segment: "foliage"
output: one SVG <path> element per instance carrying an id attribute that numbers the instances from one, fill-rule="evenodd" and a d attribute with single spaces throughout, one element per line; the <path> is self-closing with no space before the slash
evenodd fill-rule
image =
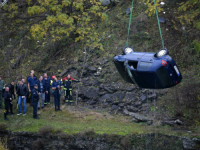
<path id="1" fill-rule="evenodd" d="M 187 0 L 187 1 L 179 3 L 178 11 L 181 12 L 185 12 L 178 17 L 179 18 L 182 25 L 187 24 L 192 24 L 198 29 L 200 29 L 200 21 L 197 19 L 195 18 L 198 18 L 200 7 L 200 1 L 194 0 Z"/>
<path id="2" fill-rule="evenodd" d="M 143 0 L 143 1 L 148 8 L 146 9 L 145 13 L 149 14 L 147 15 L 150 16 L 151 16 L 156 13 L 154 2 L 154 0 Z M 163 8 L 157 6 L 161 5 L 160 4 L 160 0 L 155 0 L 157 8 L 158 13 L 159 12 L 163 11 Z"/>
<path id="3" fill-rule="evenodd" d="M 89 47 L 93 48 L 99 47 L 97 48 L 103 49 L 102 45 L 98 42 L 99 38 L 97 32 L 95 31 L 100 20 L 105 20 L 107 17 L 106 13 L 101 12 L 104 9 L 100 2 L 96 0 L 91 1 L 87 0 L 72 0 L 74 1 L 67 0 L 63 0 L 61 3 L 57 0 L 51 0 L 47 1 L 41 0 L 38 3 L 28 8 L 28 13 L 30 16 L 37 15 L 44 15 L 45 19 L 36 24 L 31 26 L 31 32 L 34 39 L 41 39 L 45 37 L 51 36 L 53 41 L 59 40 L 66 36 L 68 37 L 72 34 L 76 35 L 75 42 L 81 41 L 85 41 L 86 46 L 91 46 Z M 29 4 L 34 3 L 30 0 L 29 0 Z"/>

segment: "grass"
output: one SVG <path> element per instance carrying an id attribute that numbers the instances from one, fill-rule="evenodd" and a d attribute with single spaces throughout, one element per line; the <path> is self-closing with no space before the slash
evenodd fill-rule
<path id="1" fill-rule="evenodd" d="M 15 116 L 8 116 L 9 121 L 4 121 L 2 114 L 0 117 L 0 124 L 4 124 L 6 122 L 8 129 L 15 132 L 20 131 L 37 132 L 42 135 L 50 132 L 55 133 L 60 133 L 62 132 L 68 134 L 73 134 L 83 132 L 87 132 L 88 130 L 92 130 L 96 133 L 103 134 L 103 133 L 121 135 L 134 134 L 157 133 L 161 133 L 169 135 L 183 135 L 185 136 L 189 134 L 186 132 L 179 132 L 173 131 L 171 127 L 160 127 L 148 126 L 144 123 L 138 124 L 130 121 L 132 118 L 126 116 L 120 115 L 111 115 L 104 111 L 98 111 L 80 108 L 76 108 L 75 106 L 68 106 L 62 105 L 61 107 L 62 111 L 56 112 L 55 113 L 53 105 L 50 106 L 38 111 L 40 119 L 38 120 L 33 119 L 32 111 L 32 107 L 28 107 L 26 116 L 19 115 L 21 116 L 16 116 L 17 110 L 15 109 Z M 42 129 L 47 128 L 44 130 Z"/>

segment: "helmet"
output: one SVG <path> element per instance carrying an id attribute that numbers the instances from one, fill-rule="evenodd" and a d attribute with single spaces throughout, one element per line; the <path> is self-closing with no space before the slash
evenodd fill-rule
<path id="1" fill-rule="evenodd" d="M 53 74 L 52 78 L 54 81 L 54 78 L 56 78 L 55 74 L 54 76 Z"/>

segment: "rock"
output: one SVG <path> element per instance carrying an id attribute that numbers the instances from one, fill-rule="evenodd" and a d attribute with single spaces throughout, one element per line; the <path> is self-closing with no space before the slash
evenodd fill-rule
<path id="1" fill-rule="evenodd" d="M 139 107 L 143 104 L 140 102 L 135 102 L 134 105 L 135 107 Z"/>
<path id="2" fill-rule="evenodd" d="M 154 94 L 148 95 L 148 99 L 152 100 L 157 98 L 157 97 L 156 93 L 152 93 Z"/>
<path id="3" fill-rule="evenodd" d="M 64 69 L 60 75 L 61 78 L 63 76 L 67 73 L 67 69 Z"/>
<path id="4" fill-rule="evenodd" d="M 178 119 L 174 120 L 167 120 L 161 121 L 161 125 L 167 125 L 165 124 L 173 126 L 178 125 L 185 125 L 185 123 L 184 123 Z"/>
<path id="5" fill-rule="evenodd" d="M 112 95 L 112 99 L 115 101 L 122 101 L 122 100 L 125 96 L 125 92 L 118 91 L 120 92 L 117 92 L 113 94 Z"/>
<path id="6" fill-rule="evenodd" d="M 99 92 L 100 97 L 101 96 L 107 94 L 107 91 L 101 91 L 103 92 Z"/>
<path id="7" fill-rule="evenodd" d="M 166 20 L 164 18 L 160 17 L 159 18 L 159 22 L 162 23 L 166 23 Z"/>
<path id="8" fill-rule="evenodd" d="M 114 110 L 118 109 L 118 106 L 116 105 L 112 105 L 112 108 L 110 109 Z"/>
<path id="9" fill-rule="evenodd" d="M 125 115 L 129 115 L 129 111 L 126 109 L 124 109 L 123 112 Z"/>
<path id="10" fill-rule="evenodd" d="M 127 8 L 125 11 L 126 15 L 130 15 L 131 11 L 131 8 Z"/>
<path id="11" fill-rule="evenodd" d="M 131 112 L 138 112 L 138 108 L 137 108 L 133 106 L 127 106 L 127 110 Z"/>
<path id="12" fill-rule="evenodd" d="M 127 93 L 125 99 L 125 101 L 135 102 L 139 99 L 135 96 L 135 93 Z"/>
<path id="13" fill-rule="evenodd" d="M 87 69 L 91 72 L 93 73 L 98 71 L 97 70 L 95 67 L 91 66 L 90 65 Z"/>
<path id="14" fill-rule="evenodd" d="M 84 92 L 84 96 L 83 97 L 87 99 L 93 99 L 93 100 L 97 99 L 98 95 L 98 89 L 96 89 L 92 87 L 90 88 Z"/>
<path id="15" fill-rule="evenodd" d="M 152 121 L 152 119 L 143 115 L 136 113 L 130 112 L 126 109 L 124 109 L 123 112 L 125 114 L 131 116 L 135 119 L 139 121 L 137 122 L 143 122 Z"/>
<path id="16" fill-rule="evenodd" d="M 103 6 L 107 6 L 111 3 L 110 0 L 100 0 L 100 1 Z"/>
<path id="17" fill-rule="evenodd" d="M 89 106 L 90 105 L 95 105 L 96 103 L 96 101 L 91 101 L 93 100 L 87 102 Z"/>
<path id="18" fill-rule="evenodd" d="M 125 90 L 126 91 L 130 92 L 134 90 L 136 88 L 133 84 L 132 86 L 126 87 Z"/>
<path id="19" fill-rule="evenodd" d="M 193 149 L 194 149 L 195 145 L 195 142 L 189 138 L 184 138 L 183 141 L 183 148 L 188 150 Z"/>
<path id="20" fill-rule="evenodd" d="M 110 93 L 111 93 L 115 92 L 113 91 L 108 87 L 104 87 L 104 89 Z"/>
<path id="21" fill-rule="evenodd" d="M 148 120 L 150 121 L 147 121 L 147 125 L 152 125 L 153 121 L 152 120 Z"/>
<path id="22" fill-rule="evenodd" d="M 132 118 L 132 121 L 136 123 L 137 123 L 139 122 L 140 121 L 134 118 Z"/>
<path id="23" fill-rule="evenodd" d="M 104 95 L 100 98 L 99 97 L 99 101 L 103 102 L 107 102 L 105 101 L 111 97 L 111 94 L 106 94 Z"/>
<path id="24" fill-rule="evenodd" d="M 87 74 L 87 70 L 83 70 L 83 75 L 86 75 Z"/>
<path id="25" fill-rule="evenodd" d="M 140 96 L 140 99 L 142 103 L 146 103 L 147 101 L 147 97 L 145 95 L 141 95 L 143 96 Z"/>
<path id="26" fill-rule="evenodd" d="M 105 59 L 101 61 L 100 60 L 99 65 L 103 65 L 109 61 L 108 59 Z"/>

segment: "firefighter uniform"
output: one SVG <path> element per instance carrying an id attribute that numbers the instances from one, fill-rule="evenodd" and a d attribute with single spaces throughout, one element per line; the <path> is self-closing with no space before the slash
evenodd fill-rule
<path id="1" fill-rule="evenodd" d="M 38 119 L 39 119 L 37 115 L 37 107 L 39 99 L 39 94 L 38 89 L 34 88 L 32 91 L 31 95 L 32 97 L 33 111 L 33 118 Z M 37 86 L 39 85 L 34 85 Z"/>
<path id="2" fill-rule="evenodd" d="M 75 82 L 81 82 L 78 80 L 73 79 L 75 78 L 69 78 L 69 80 L 67 77 L 62 79 L 63 81 L 64 91 L 65 97 L 65 101 L 68 105 L 68 103 L 72 103 L 73 102 L 72 97 L 72 83 Z"/>

